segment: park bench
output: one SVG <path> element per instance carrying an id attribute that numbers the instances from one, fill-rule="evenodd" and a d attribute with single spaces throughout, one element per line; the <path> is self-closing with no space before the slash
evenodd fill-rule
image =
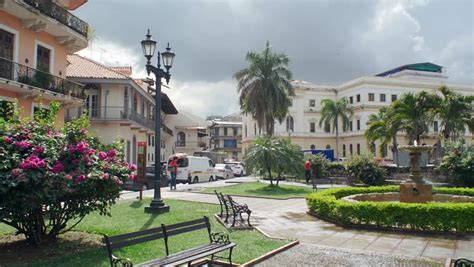
<path id="1" fill-rule="evenodd" d="M 445 265 L 447 267 L 473 267 L 474 265 L 474 260 L 466 259 L 467 258 L 452 259 L 448 258 Z"/>
<path id="2" fill-rule="evenodd" d="M 242 216 L 243 213 L 247 214 L 247 222 L 249 227 L 251 227 L 250 221 L 250 217 L 252 212 L 248 207 L 246 204 L 241 204 L 233 200 L 233 198 L 229 195 L 225 195 L 221 193 L 220 193 L 215 190 L 216 191 L 214 191 L 219 201 L 221 212 L 219 217 L 223 218 L 223 213 L 225 209 L 226 215 L 224 222 L 227 223 L 230 215 L 232 214 L 233 218 L 232 226 L 230 227 L 234 227 L 238 216 L 242 222 L 244 220 Z"/>
<path id="3" fill-rule="evenodd" d="M 113 253 L 114 251 L 122 248 L 160 239 L 164 240 L 166 256 L 161 258 L 152 260 L 138 265 L 139 266 L 175 266 L 185 264 L 190 265 L 192 261 L 211 256 L 211 261 L 215 258 L 221 258 L 228 259 L 232 267 L 232 252 L 233 248 L 236 244 L 230 242 L 228 235 L 221 233 L 212 233 L 209 218 L 205 216 L 203 218 L 185 222 L 169 225 L 162 224 L 160 227 L 124 234 L 109 237 L 105 234 L 103 240 L 107 250 L 111 267 L 131 267 L 133 264 L 130 259 L 116 257 Z M 210 242 L 206 244 L 170 255 L 168 239 L 173 236 L 202 229 L 207 229 Z M 227 250 L 229 251 L 228 257 L 214 256 L 216 254 Z"/>
<path id="4" fill-rule="evenodd" d="M 312 185 L 313 187 L 313 191 L 317 190 L 317 185 L 320 184 L 331 184 L 331 189 L 333 186 L 333 180 L 330 178 L 316 178 L 312 177 L 311 180 Z"/>

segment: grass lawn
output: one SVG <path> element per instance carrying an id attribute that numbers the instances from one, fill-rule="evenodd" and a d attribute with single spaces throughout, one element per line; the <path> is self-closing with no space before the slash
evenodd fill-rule
<path id="1" fill-rule="evenodd" d="M 144 207 L 149 204 L 150 198 L 141 202 L 135 201 L 123 201 L 113 206 L 111 210 L 112 217 L 104 216 L 95 213 L 87 216 L 74 230 L 82 232 L 73 232 L 64 236 L 58 243 L 49 245 L 39 251 L 23 245 L 12 245 L 12 243 L 24 243 L 22 242 L 11 242 L 13 229 L 0 223 L 0 266 L 110 266 L 105 249 L 100 246 L 101 234 L 115 235 L 159 226 L 163 223 L 170 224 L 200 218 L 205 215 L 211 217 L 212 232 L 226 232 L 227 230 L 216 221 L 213 215 L 219 211 L 219 207 L 216 205 L 176 200 L 166 200 L 166 204 L 171 205 L 171 211 L 165 214 L 153 215 L 144 213 Z M 253 230 L 228 231 L 231 241 L 237 244 L 233 253 L 233 261 L 242 264 L 290 242 L 288 241 L 270 239 Z M 129 257 L 134 263 L 138 263 L 164 256 L 164 240 L 158 240 L 122 249 L 117 256 Z M 175 253 L 210 241 L 206 229 L 175 236 L 169 238 L 170 253 Z M 12 254 L 24 255 L 16 263 L 12 262 Z M 5 262 L 5 258 L 10 258 L 10 262 Z"/>
<path id="2" fill-rule="evenodd" d="M 261 196 L 273 198 L 279 198 L 300 197 L 302 198 L 309 194 L 314 192 L 312 188 L 308 187 L 287 185 L 279 185 L 278 187 L 274 185 L 273 186 L 266 183 L 260 182 L 252 182 L 248 183 L 244 183 L 230 186 L 215 188 L 207 188 L 202 192 L 212 193 L 216 190 L 225 194 L 244 196 Z"/>

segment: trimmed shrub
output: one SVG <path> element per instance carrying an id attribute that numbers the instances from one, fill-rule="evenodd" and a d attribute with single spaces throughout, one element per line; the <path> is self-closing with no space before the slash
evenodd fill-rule
<path id="1" fill-rule="evenodd" d="M 311 170 L 313 175 L 316 179 L 325 178 L 329 176 L 330 175 L 329 170 L 328 172 L 330 162 L 324 155 L 320 154 L 317 154 L 313 155 L 308 155 L 305 157 L 311 159 L 312 163 L 311 164 Z"/>
<path id="2" fill-rule="evenodd" d="M 377 162 L 372 158 L 364 155 L 360 156 L 357 155 L 351 158 L 347 164 L 347 170 L 352 183 L 362 182 L 363 183 L 370 186 L 374 186 L 383 185 L 387 174 L 385 169 L 377 164 Z"/>
<path id="3" fill-rule="evenodd" d="M 370 202 L 351 202 L 340 199 L 346 196 L 357 194 L 398 192 L 399 186 L 384 186 L 382 187 L 352 188 L 330 189 L 308 195 L 306 199 L 309 210 L 319 216 L 335 221 L 344 225 L 366 225 L 422 231 L 431 231 L 465 233 L 474 231 L 474 220 L 472 220 L 474 213 L 474 203 L 429 203 L 425 204 L 417 203 Z M 474 196 L 474 189 L 466 188 L 434 188 L 434 193 L 452 194 L 461 195 Z"/>

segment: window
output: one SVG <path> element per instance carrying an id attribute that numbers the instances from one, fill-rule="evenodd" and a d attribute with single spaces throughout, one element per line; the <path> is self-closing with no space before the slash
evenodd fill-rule
<path id="1" fill-rule="evenodd" d="M 133 99 L 133 110 L 136 112 L 138 112 L 138 99 L 136 94 L 134 94 Z"/>
<path id="2" fill-rule="evenodd" d="M 349 146 L 349 152 L 351 156 L 353 153 L 353 146 L 351 143 Z"/>
<path id="3" fill-rule="evenodd" d="M 350 96 L 349 99 L 349 103 L 352 104 L 353 104 L 353 96 Z"/>
<path id="4" fill-rule="evenodd" d="M 238 127 L 234 127 L 233 130 L 233 135 L 236 136 L 238 135 Z"/>
<path id="5" fill-rule="evenodd" d="M 124 90 L 124 106 L 126 111 L 127 111 L 129 106 L 128 93 L 128 87 L 125 87 Z"/>
<path id="6" fill-rule="evenodd" d="M 374 97 L 375 98 L 373 93 L 369 93 L 368 96 L 369 101 L 374 101 Z"/>
<path id="7" fill-rule="evenodd" d="M 313 143 L 310 147 L 311 150 L 315 150 L 316 148 L 314 144 Z"/>
<path id="8" fill-rule="evenodd" d="M 357 120 L 357 130 L 360 130 L 360 120 Z"/>
<path id="9" fill-rule="evenodd" d="M 14 113 L 14 103 L 9 101 L 4 100 L 0 100 L 0 118 L 7 120 L 12 118 Z"/>
<path id="10" fill-rule="evenodd" d="M 315 127 L 316 129 L 315 125 L 315 124 L 316 123 L 312 122 L 310 124 L 310 131 L 311 133 L 315 133 Z"/>
<path id="11" fill-rule="evenodd" d="M 331 149 L 331 147 L 328 143 L 326 146 L 326 149 Z"/>
<path id="12" fill-rule="evenodd" d="M 359 93 L 357 96 L 356 94 L 356 98 L 357 102 L 360 102 L 361 101 L 361 97 Z"/>
<path id="13" fill-rule="evenodd" d="M 176 146 L 179 147 L 185 147 L 186 143 L 186 136 L 184 132 L 179 132 L 177 135 L 177 141 Z"/>
<path id="14" fill-rule="evenodd" d="M 391 101 L 393 102 L 397 100 L 397 95 L 396 94 L 392 94 L 391 97 Z"/>
<path id="15" fill-rule="evenodd" d="M 438 130 L 438 123 L 439 122 L 435 121 L 433 123 L 433 128 L 434 132 L 438 132 L 439 128 Z"/>
<path id="16" fill-rule="evenodd" d="M 50 70 L 50 64 L 51 50 L 39 45 L 37 47 L 37 59 L 36 66 L 38 70 L 49 72 Z"/>
<path id="17" fill-rule="evenodd" d="M 212 160 L 209 160 L 209 167 L 214 167 L 214 162 L 213 164 Z"/>
<path id="18" fill-rule="evenodd" d="M 224 127 L 224 136 L 227 136 L 228 134 L 228 128 L 226 127 Z"/>
<path id="19" fill-rule="evenodd" d="M 310 99 L 309 102 L 309 106 L 311 107 L 315 107 L 316 100 L 314 99 Z"/>
<path id="20" fill-rule="evenodd" d="M 151 146 L 151 135 L 149 135 L 148 138 L 148 145 Z"/>
<path id="21" fill-rule="evenodd" d="M 9 32 L 0 29 L 0 58 L 4 58 L 8 60 L 13 60 L 14 50 L 14 41 L 15 35 Z M 13 67 L 11 63 L 10 65 L 7 60 L 0 65 L 0 77 L 12 80 L 13 71 Z"/>
<path id="22" fill-rule="evenodd" d="M 350 121 L 349 124 L 349 130 L 352 131 L 353 131 L 353 121 Z"/>
<path id="23" fill-rule="evenodd" d="M 96 94 L 90 94 L 92 95 L 88 95 L 86 99 L 86 107 L 89 117 L 96 118 L 98 117 L 98 95 Z"/>
<path id="24" fill-rule="evenodd" d="M 358 142 L 357 147 L 357 155 L 360 155 L 360 145 Z"/>
<path id="25" fill-rule="evenodd" d="M 330 132 L 330 123 L 325 123 L 324 128 L 325 132 L 328 133 Z"/>
<path id="26" fill-rule="evenodd" d="M 372 142 L 370 147 L 371 151 L 372 154 L 376 155 L 376 144 Z"/>
<path id="27" fill-rule="evenodd" d="M 35 118 L 37 118 L 42 119 L 46 117 L 49 110 L 46 106 L 34 106 L 33 109 L 33 114 Z"/>
<path id="28" fill-rule="evenodd" d="M 292 131 L 294 131 L 294 120 L 292 116 L 288 116 L 286 122 L 286 130 L 287 132 Z"/>
<path id="29" fill-rule="evenodd" d="M 152 136 L 152 145 L 154 148 L 155 144 L 155 136 Z"/>
<path id="30" fill-rule="evenodd" d="M 385 146 L 382 146 L 382 152 L 381 150 L 382 154 L 382 157 L 387 157 L 388 146 L 387 145 L 383 145 Z"/>
<path id="31" fill-rule="evenodd" d="M 237 140 L 233 139 L 231 140 L 224 140 L 224 148 L 236 148 L 237 146 Z"/>
<path id="32" fill-rule="evenodd" d="M 141 113 L 139 114 L 144 115 L 145 115 L 145 103 L 143 95 L 141 98 Z"/>
<path id="33" fill-rule="evenodd" d="M 380 102 L 386 102 L 386 95 L 384 94 L 380 94 Z"/>
<path id="34" fill-rule="evenodd" d="M 343 152 L 342 150 L 343 154 L 343 157 L 346 157 L 346 146 L 347 145 L 343 144 L 342 148 Z"/>
<path id="35" fill-rule="evenodd" d="M 217 127 L 215 128 L 213 128 L 213 135 L 215 136 L 219 136 L 219 128 Z"/>

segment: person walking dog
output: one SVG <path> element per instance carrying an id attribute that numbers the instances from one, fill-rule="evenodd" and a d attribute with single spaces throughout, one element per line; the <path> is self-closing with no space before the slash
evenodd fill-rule
<path id="1" fill-rule="evenodd" d="M 309 159 L 305 162 L 304 167 L 306 183 L 310 183 L 309 182 L 311 178 L 311 159 Z"/>

